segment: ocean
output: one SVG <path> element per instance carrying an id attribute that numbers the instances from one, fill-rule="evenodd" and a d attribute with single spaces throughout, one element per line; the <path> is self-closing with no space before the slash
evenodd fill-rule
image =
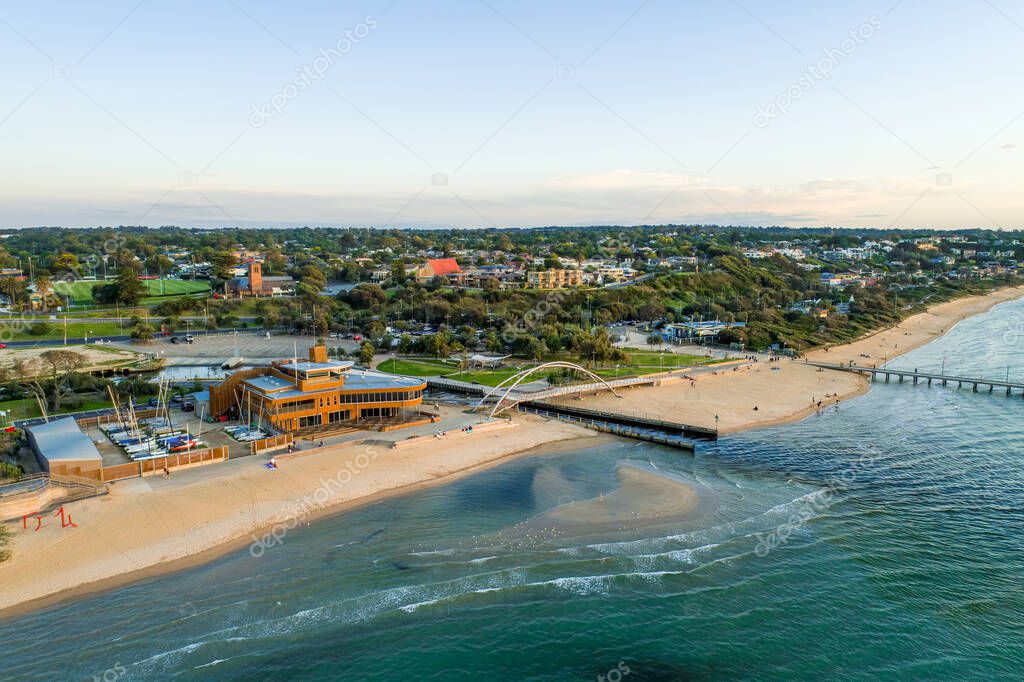
<path id="1" fill-rule="evenodd" d="M 949 388 L 877 383 L 868 394 L 798 423 L 740 434 L 699 446 L 696 454 L 624 439 L 535 453 L 456 482 L 298 526 L 264 552 L 241 550 L 196 567 L 0 622 L 0 678 L 23 680 L 87 679 L 334 680 L 486 680 L 935 679 L 1020 680 L 1024 668 L 1024 398 Z M 963 322 L 942 339 L 889 363 L 894 366 L 1024 380 L 1024 300 Z M 688 516 L 661 515 L 642 489 L 624 493 L 630 516 L 592 525 L 550 523 L 552 509 L 582 508 L 615 493 L 624 466 L 694 485 L 701 495 L 697 511 Z"/>

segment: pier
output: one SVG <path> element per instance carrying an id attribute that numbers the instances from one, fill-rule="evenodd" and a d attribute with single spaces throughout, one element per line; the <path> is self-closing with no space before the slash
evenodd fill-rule
<path id="1" fill-rule="evenodd" d="M 880 380 L 889 383 L 894 380 L 898 383 L 904 383 L 910 381 L 913 386 L 925 381 L 930 387 L 933 383 L 940 383 L 943 387 L 955 383 L 959 389 L 969 385 L 974 393 L 979 393 L 979 386 L 983 389 L 987 387 L 987 393 L 993 393 L 996 388 L 1005 391 L 1005 395 L 1012 396 L 1015 391 L 1019 391 L 1024 399 L 1024 382 L 949 375 L 939 373 L 871 367 L 853 364 L 834 364 L 809 361 L 805 361 L 806 364 L 824 369 L 853 372 L 869 375 L 873 382 Z"/>
<path id="2" fill-rule="evenodd" d="M 639 414 L 632 414 L 595 410 L 574 406 L 531 400 L 519 402 L 517 407 L 546 416 L 568 417 L 577 422 L 582 423 L 588 422 L 616 429 L 612 432 L 648 440 L 654 439 L 642 435 L 663 437 L 668 436 L 677 440 L 681 438 L 711 441 L 717 440 L 718 434 L 716 429 L 691 425 L 679 422 L 671 422 Z"/>

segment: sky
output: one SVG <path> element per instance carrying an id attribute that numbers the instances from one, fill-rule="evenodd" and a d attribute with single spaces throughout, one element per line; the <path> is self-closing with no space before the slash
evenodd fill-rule
<path id="1" fill-rule="evenodd" d="M 102 3 L 0 1 L 0 227 L 132 225 L 232 226 L 521 227 L 556 225 L 703 223 L 805 227 L 1020 228 L 1024 223 L 1024 4 L 1007 0 L 851 0 L 841 3 L 752 0 L 688 1 L 371 0 L 355 2 L 232 0 L 108 0 Z"/>

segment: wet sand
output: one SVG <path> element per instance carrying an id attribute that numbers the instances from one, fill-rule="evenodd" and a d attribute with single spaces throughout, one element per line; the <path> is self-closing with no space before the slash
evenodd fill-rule
<path id="1" fill-rule="evenodd" d="M 584 531 L 623 530 L 634 527 L 684 519 L 692 515 L 699 507 L 701 499 L 696 486 L 673 477 L 627 464 L 617 466 L 616 475 L 620 482 L 620 487 L 609 493 L 596 498 L 564 504 L 530 521 L 527 525 L 555 529 L 564 534 Z"/>

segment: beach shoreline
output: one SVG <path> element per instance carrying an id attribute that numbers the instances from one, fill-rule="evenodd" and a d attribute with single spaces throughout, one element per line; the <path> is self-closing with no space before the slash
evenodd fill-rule
<path id="1" fill-rule="evenodd" d="M 264 551 L 275 551 L 277 531 L 368 506 L 383 500 L 447 484 L 521 457 L 579 448 L 611 438 L 577 426 L 523 415 L 518 428 L 484 431 L 443 446 L 448 466 L 428 456 L 442 453 L 435 440 L 401 450 L 361 444 L 332 447 L 280 464 L 276 472 L 267 471 L 260 456 L 233 461 L 243 474 L 222 469 L 209 478 L 175 487 L 173 491 L 142 492 L 130 489 L 150 484 L 146 479 L 131 479 L 115 484 L 109 496 L 82 500 L 68 507 L 76 521 L 95 512 L 101 515 L 87 532 L 84 525 L 53 543 L 37 542 L 28 547 L 16 544 L 14 557 L 0 565 L 0 619 L 6 619 L 151 578 L 201 565 L 266 539 Z M 123 512 L 166 520 L 190 504 L 191 527 L 186 531 L 169 535 L 166 524 L 152 534 L 118 530 L 116 516 Z M 229 511 L 231 503 L 268 489 L 252 484 L 255 476 L 267 481 L 283 474 L 289 477 L 288 490 L 267 497 L 257 521 L 236 514 L 225 523 L 218 518 Z M 316 490 L 333 489 L 331 472 L 357 472 L 346 478 L 353 488 L 319 506 L 303 506 L 300 501 L 317 497 Z M 125 565 L 96 556 L 112 547 L 139 565 Z M 406 461 L 400 476 L 391 476 L 396 459 Z M 361 456 L 374 460 L 364 467 L 352 464 Z M 219 532 L 203 533 L 202 527 L 220 524 Z M 46 583 L 33 582 L 32 577 L 49 572 Z M 31 529 L 18 539 L 33 538 Z M 7 524 L 24 534 L 20 524 Z M 213 490 L 220 490 L 220 497 L 210 497 Z M 189 471 L 174 476 L 184 480 Z M 366 455 L 375 447 L 379 453 Z"/>
<path id="2" fill-rule="evenodd" d="M 175 474 L 170 482 L 156 478 L 132 479 L 112 485 L 110 496 L 79 501 L 68 507 L 81 527 L 38 534 L 12 523 L 13 557 L 0 565 L 0 618 L 7 618 L 202 564 L 248 546 L 296 516 L 296 503 L 316 492 L 359 456 L 374 460 L 347 479 L 343 493 L 322 507 L 303 512 L 298 522 L 307 524 L 325 516 L 343 513 L 386 499 L 454 481 L 532 453 L 550 454 L 553 449 L 579 450 L 606 437 L 580 427 L 518 413 L 518 427 L 478 433 L 446 442 L 429 439 L 407 448 L 389 449 L 372 445 L 342 444 L 282 464 L 277 472 L 268 472 L 261 457 L 250 457 Z M 819 370 L 798 361 L 784 360 L 776 369 L 763 363 L 701 375 L 691 383 L 674 379 L 656 387 L 625 390 L 625 397 L 647 413 L 686 423 L 717 427 L 722 435 L 800 421 L 817 412 L 819 398 L 827 408 L 868 392 L 870 384 L 865 376 L 847 372 Z M 1024 295 L 1024 286 L 944 303 L 850 343 L 809 353 L 808 359 L 840 363 L 885 351 L 887 361 L 948 333 L 958 322 Z M 614 406 L 614 396 L 585 397 L 584 406 L 601 408 L 603 400 Z M 126 527 L 124 519 L 138 525 Z"/>
<path id="3" fill-rule="evenodd" d="M 868 376 L 852 372 L 820 369 L 799 360 L 783 359 L 777 362 L 761 362 L 695 375 L 692 380 L 670 379 L 657 386 L 626 389 L 624 393 L 634 405 L 643 405 L 644 416 L 708 428 L 716 428 L 721 436 L 798 422 L 824 409 L 836 409 L 848 400 L 864 395 L 871 389 Z M 964 297 L 936 305 L 891 327 L 873 332 L 851 342 L 812 351 L 805 356 L 807 360 L 837 364 L 850 363 L 881 365 L 941 337 L 965 319 L 987 312 L 997 305 L 1024 297 L 1024 287 L 1009 287 L 978 296 Z M 614 412 L 622 409 L 614 397 L 605 394 L 585 397 L 573 403 L 592 409 Z"/>

